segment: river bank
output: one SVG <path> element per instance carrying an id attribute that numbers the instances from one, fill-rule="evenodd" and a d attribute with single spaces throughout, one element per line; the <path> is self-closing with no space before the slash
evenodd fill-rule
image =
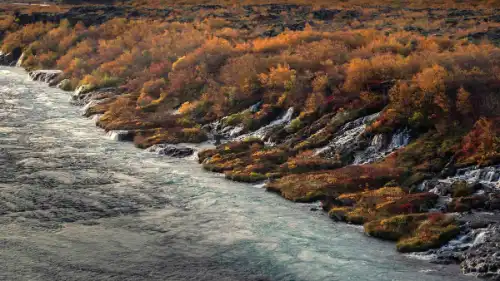
<path id="1" fill-rule="evenodd" d="M 452 196 L 454 184 L 464 182 L 468 185 L 476 185 L 475 193 L 483 197 L 476 197 L 474 205 L 466 205 L 471 203 L 465 202 L 464 210 L 456 209 L 460 212 L 469 212 L 474 211 L 472 216 L 465 213 L 454 213 L 460 225 L 459 235 L 455 235 L 456 239 L 452 239 L 441 248 L 414 255 L 415 257 L 439 264 L 448 264 L 459 263 L 464 273 L 495 280 L 498 263 L 493 253 L 497 252 L 498 226 L 499 222 L 498 203 L 495 198 L 499 183 L 500 167 L 490 167 L 481 169 L 468 168 L 456 171 L 456 175 L 444 179 L 426 180 L 419 187 L 420 192 L 430 192 L 439 196 L 435 204 L 427 207 L 437 212 L 450 212 L 450 201 L 456 204 Z M 212 139 L 206 145 L 185 147 L 190 144 L 178 145 L 158 145 L 151 147 L 149 151 L 162 155 L 177 157 L 188 157 L 200 151 L 200 164 L 205 162 L 205 153 L 214 147 L 210 142 L 214 143 L 216 139 Z M 102 90 L 84 92 L 81 88 L 71 95 L 71 100 L 85 100 L 78 105 L 84 106 L 83 115 L 90 118 L 85 109 L 87 104 L 95 104 L 94 96 L 98 97 L 97 102 L 102 94 Z M 229 135 L 225 137 L 234 137 L 234 141 L 239 140 L 244 142 L 249 137 L 266 137 L 265 130 L 283 124 L 289 124 L 291 118 L 285 114 L 270 125 L 256 133 L 241 137 Z M 37 71 L 29 74 L 31 79 L 48 84 L 57 79 L 58 71 Z M 133 132 L 127 131 L 111 131 L 107 133 L 113 140 L 126 141 L 131 141 L 134 137 L 126 137 Z M 346 215 L 339 216 L 331 211 L 330 216 L 338 221 L 346 221 Z M 322 206 L 327 211 L 332 207 L 325 207 L 329 202 L 323 201 Z M 219 150 L 226 145 L 218 145 Z M 363 127 L 363 121 L 357 125 Z M 311 210 L 317 210 L 317 207 L 311 207 Z M 347 221 L 356 225 L 356 221 Z M 312 198 L 311 201 L 321 200 Z M 82 94 L 86 98 L 81 98 Z"/>
<path id="2" fill-rule="evenodd" d="M 70 104 L 81 106 L 81 114 L 92 119 L 115 140 L 130 141 L 137 147 L 177 158 L 197 159 L 205 170 L 223 174 L 226 179 L 261 186 L 291 201 L 303 203 L 322 202 L 320 207 L 334 220 L 363 226 L 364 232 L 373 237 L 396 242 L 396 249 L 403 253 L 419 252 L 437 263 L 462 263 L 464 272 L 487 278 L 498 276 L 498 262 L 490 255 L 495 235 L 499 205 L 500 122 L 498 97 L 500 50 L 498 46 L 496 10 L 470 8 L 462 10 L 447 7 L 420 9 L 395 7 L 341 8 L 274 4 L 247 6 L 177 6 L 166 9 L 113 6 L 74 7 L 62 13 L 27 15 L 17 13 L 0 15 L 1 63 L 18 65 L 30 70 L 31 78 L 70 92 Z"/>
<path id="3" fill-rule="evenodd" d="M 391 244 L 366 237 L 359 228 L 333 222 L 321 212 L 311 212 L 312 204 L 296 204 L 268 194 L 248 184 L 230 182 L 213 173 L 203 171 L 194 160 L 167 158 L 147 151 L 135 149 L 132 144 L 116 142 L 94 127 L 94 121 L 81 116 L 80 110 L 68 103 L 69 93 L 32 81 L 22 69 L 0 68 L 0 184 L 2 189 L 0 225 L 3 250 L 0 256 L 1 277 L 6 280 L 115 280 L 298 280 L 311 281 L 330 280 L 467 281 L 473 278 L 458 275 L 458 267 L 434 265 L 397 254 Z"/>

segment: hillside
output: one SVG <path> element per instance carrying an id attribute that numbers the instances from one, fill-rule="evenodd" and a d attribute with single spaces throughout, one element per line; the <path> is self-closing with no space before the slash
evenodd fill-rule
<path id="1" fill-rule="evenodd" d="M 457 175 L 457 171 L 486 168 L 493 173 L 488 182 L 497 182 L 500 153 L 500 14 L 494 1 L 475 1 L 481 8 L 459 2 L 418 2 L 403 8 L 383 4 L 360 9 L 360 2 L 339 2 L 336 8 L 290 4 L 235 6 L 165 6 L 169 1 L 123 2 L 121 6 L 79 6 L 60 13 L 11 14 L 7 8 L 0 19 L 1 63 L 13 63 L 23 54 L 20 64 L 28 70 L 59 69 L 62 74 L 44 80 L 65 90 L 76 90 L 72 102 L 85 106 L 86 117 L 96 116 L 98 126 L 108 130 L 126 130 L 137 147 L 146 148 L 159 144 L 200 143 L 208 140 L 222 143 L 213 149 L 199 152 L 199 160 L 207 170 L 224 173 L 227 179 L 246 182 L 266 182 L 267 189 L 296 202 L 320 201 L 333 219 L 364 225 L 366 232 L 375 237 L 397 241 L 400 252 L 423 251 L 441 246 L 460 233 L 458 221 L 446 215 L 433 213 L 440 197 L 429 191 L 437 186 L 423 181 Z M 442 212 L 462 212 L 476 209 L 496 211 L 500 197 L 496 189 L 456 179 L 450 182 L 444 195 L 451 199 Z M 488 196 L 478 197 L 477 190 L 485 191 Z"/>

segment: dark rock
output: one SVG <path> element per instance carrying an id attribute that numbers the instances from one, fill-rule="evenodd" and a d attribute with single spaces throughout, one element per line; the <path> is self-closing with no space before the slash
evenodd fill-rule
<path id="1" fill-rule="evenodd" d="M 446 17 L 464 17 L 475 16 L 476 14 L 476 12 L 472 10 L 450 10 L 452 11 L 448 12 L 448 16 Z"/>
<path id="2" fill-rule="evenodd" d="M 500 193 L 498 192 L 496 193 L 491 193 L 487 196 L 489 197 L 488 199 L 487 208 L 490 210 L 500 210 Z"/>
<path id="3" fill-rule="evenodd" d="M 157 154 L 178 158 L 183 158 L 188 157 L 194 154 L 194 149 L 187 147 L 175 145 L 163 144 L 159 144 L 149 148 L 149 151 L 159 153 Z"/>
<path id="4" fill-rule="evenodd" d="M 327 197 L 322 200 L 321 201 L 321 206 L 323 210 L 328 212 L 331 209 L 336 206 L 342 206 L 343 203 L 337 199 L 332 197 Z"/>
<path id="5" fill-rule="evenodd" d="M 325 9 L 321 9 L 317 11 L 312 12 L 314 13 L 313 14 L 314 19 L 325 21 L 329 20 L 333 20 L 334 17 L 342 11 L 340 10 L 333 10 Z"/>
<path id="6" fill-rule="evenodd" d="M 498 43 L 500 42 L 500 28 L 490 28 L 488 31 L 471 33 L 467 36 L 468 40 L 475 41 L 481 40 L 483 39 L 487 39 L 493 42 Z"/>
<path id="7" fill-rule="evenodd" d="M 19 46 L 18 48 L 15 48 L 12 52 L 5 54 L 1 52 L 0 53 L 0 65 L 9 66 L 15 66 L 22 54 L 22 50 Z"/>

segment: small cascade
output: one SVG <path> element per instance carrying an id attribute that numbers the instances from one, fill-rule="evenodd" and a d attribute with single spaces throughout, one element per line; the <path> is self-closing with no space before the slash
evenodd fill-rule
<path id="1" fill-rule="evenodd" d="M 388 147 L 388 150 L 392 151 L 393 150 L 398 149 L 405 146 L 409 144 L 411 138 L 409 129 L 404 129 L 392 135 L 391 141 Z"/>
<path id="2" fill-rule="evenodd" d="M 486 238 L 488 230 L 489 229 L 484 229 L 477 233 L 477 234 L 472 244 L 473 245 L 477 245 L 482 244 L 486 242 Z"/>
<path id="3" fill-rule="evenodd" d="M 225 125 L 225 121 L 230 116 L 226 116 L 222 118 L 204 126 L 205 131 L 208 133 L 210 139 L 214 139 L 216 143 L 223 142 L 223 138 L 226 141 L 233 139 L 241 135 L 244 130 L 244 126 L 240 124 L 235 126 L 229 125 Z M 254 112 L 258 111 L 262 101 L 251 106 L 245 110 L 239 113 L 247 111 Z M 173 112 L 174 116 L 177 113 Z"/>
<path id="4" fill-rule="evenodd" d="M 294 108 L 290 107 L 282 116 L 277 119 L 253 132 L 239 136 L 237 139 L 240 140 L 251 137 L 255 137 L 263 139 L 267 134 L 269 132 L 279 126 L 286 126 L 291 122 L 294 112 Z"/>
<path id="5" fill-rule="evenodd" d="M 242 126 L 238 126 L 234 127 L 226 127 L 230 130 L 223 130 L 223 132 L 227 132 L 229 137 L 232 138 L 237 137 L 244 129 L 244 127 Z"/>
<path id="6" fill-rule="evenodd" d="M 384 158 L 387 155 L 400 148 L 404 147 L 409 144 L 411 138 L 409 129 L 405 129 L 398 131 L 390 136 L 389 140 L 386 134 L 378 134 L 373 137 L 369 146 L 365 149 L 361 151 L 356 152 L 354 157 L 355 159 L 353 163 L 357 165 L 362 164 L 369 164 Z"/>
<path id="7" fill-rule="evenodd" d="M 58 70 L 37 70 L 29 73 L 29 77 L 30 76 L 32 80 L 37 81 L 43 82 L 49 84 L 50 84 L 58 79 L 57 78 L 62 74 L 62 71 Z"/>
<path id="8" fill-rule="evenodd" d="M 125 130 L 111 130 L 113 131 L 108 131 L 106 134 L 109 139 L 117 141 L 133 141 L 134 136 L 134 132 Z"/>
<path id="9" fill-rule="evenodd" d="M 458 169 L 455 175 L 446 179 L 447 182 L 452 182 L 460 180 L 464 180 L 470 183 L 478 182 L 491 187 L 500 188 L 500 165 L 495 166 L 491 166 L 482 168 L 470 167 Z"/>
<path id="10" fill-rule="evenodd" d="M 93 115 L 92 118 L 92 120 L 95 122 L 96 126 L 102 116 L 102 114 L 95 114 L 97 115 Z"/>
<path id="11" fill-rule="evenodd" d="M 100 103 L 96 102 L 98 101 L 92 100 L 91 101 L 87 103 L 80 109 L 82 113 L 82 115 L 84 115 L 85 116 L 90 108 Z"/>
<path id="12" fill-rule="evenodd" d="M 25 53 L 22 53 L 18 60 L 17 61 L 15 66 L 17 67 L 21 67 L 22 65 L 22 63 L 25 57 Z"/>
<path id="13" fill-rule="evenodd" d="M 358 141 L 357 141 L 364 131 L 365 131 L 367 123 L 372 121 L 378 117 L 380 113 L 376 113 L 374 114 L 359 118 L 353 121 L 347 123 L 340 128 L 335 134 L 332 140 L 329 144 L 322 148 L 316 149 L 315 154 L 327 157 L 331 157 L 337 152 L 343 152 L 354 151 Z"/>

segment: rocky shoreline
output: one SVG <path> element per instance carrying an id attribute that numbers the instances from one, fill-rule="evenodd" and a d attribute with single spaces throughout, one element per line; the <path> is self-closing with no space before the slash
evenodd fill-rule
<path id="1" fill-rule="evenodd" d="M 454 239 L 437 249 L 433 249 L 418 254 L 429 257 L 431 262 L 443 264 L 456 263 L 460 264 L 463 273 L 491 280 L 500 280 L 500 165 L 480 168 L 472 167 L 461 168 L 453 172 L 446 171 L 447 177 L 425 180 L 418 187 L 419 192 L 426 192 L 434 194 L 439 197 L 431 211 L 450 213 L 457 219 L 460 225 L 460 234 Z M 89 117 L 99 113 L 89 111 L 90 107 L 122 94 L 117 88 L 95 89 L 81 87 L 72 94 L 71 100 L 75 105 L 84 106 L 83 115 Z M 369 148 L 364 150 L 365 159 L 378 159 L 403 146 L 407 145 L 409 141 L 409 135 L 406 131 L 392 136 L 392 140 L 382 140 L 382 137 L 374 137 Z M 206 128 L 211 134 L 211 142 L 228 141 L 242 139 L 242 135 L 233 128 L 225 128 L 218 123 Z M 285 112 L 277 116 L 276 120 L 256 133 L 247 134 L 246 137 L 259 137 L 269 141 L 271 134 L 282 127 L 290 124 L 290 114 Z M 173 157 L 188 157 L 195 153 L 194 149 L 176 145 L 161 144 L 151 147 L 150 151 Z M 63 88 L 63 83 L 57 79 L 58 71 L 47 71 L 41 70 L 29 73 L 31 79 Z M 121 130 L 108 132 L 112 138 L 119 141 L 131 141 L 134 137 L 134 131 Z M 339 138 L 344 138 L 352 135 L 363 122 L 359 123 L 355 119 L 354 123 L 348 123 L 344 129 L 339 130 Z M 464 197 L 454 198 L 453 194 L 456 190 L 457 186 L 469 190 L 470 195 Z M 341 144 L 348 144 L 345 149 L 352 149 L 355 138 L 349 138 Z"/>

